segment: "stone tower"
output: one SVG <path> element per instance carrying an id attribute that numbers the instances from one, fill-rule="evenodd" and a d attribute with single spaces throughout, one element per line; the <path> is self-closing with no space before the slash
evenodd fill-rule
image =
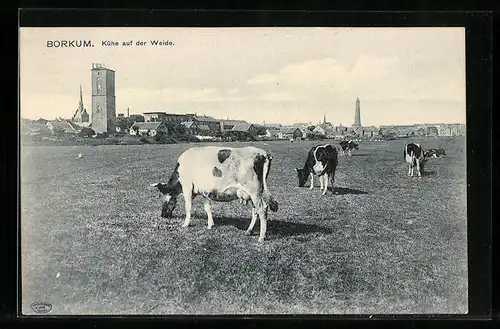
<path id="1" fill-rule="evenodd" d="M 356 100 L 355 115 L 355 122 L 353 126 L 356 128 L 361 127 L 360 110 L 360 101 L 358 96 Z"/>
<path id="2" fill-rule="evenodd" d="M 116 132 L 116 119 L 115 96 L 115 73 L 113 70 L 106 68 L 103 64 L 93 63 L 92 67 L 92 129 L 97 133 L 101 133 L 105 132 L 111 134 Z"/>
<path id="3" fill-rule="evenodd" d="M 72 121 L 80 123 L 88 123 L 89 121 L 89 116 L 83 104 L 82 89 L 81 84 L 80 87 L 80 94 L 79 105 L 74 115 L 73 116 Z"/>

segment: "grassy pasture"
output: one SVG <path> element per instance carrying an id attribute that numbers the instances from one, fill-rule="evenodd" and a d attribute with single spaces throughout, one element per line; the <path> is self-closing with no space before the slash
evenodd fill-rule
<path id="1" fill-rule="evenodd" d="M 29 305 L 36 300 L 52 304 L 51 314 L 262 314 L 305 313 L 328 314 L 421 313 L 467 313 L 467 281 L 465 143 L 463 138 L 450 139 L 420 139 L 423 148 L 442 147 L 446 149 L 446 158 L 429 160 L 426 166 L 426 175 L 420 179 L 407 177 L 402 148 L 408 140 L 377 142 L 360 142 L 360 151 L 354 151 L 352 157 L 340 157 L 335 186 L 336 194 L 321 196 L 318 180 L 314 190 L 298 187 L 294 168 L 302 166 L 309 149 L 316 141 L 251 143 L 264 148 L 274 155 L 269 181 L 270 189 L 281 206 L 277 213 L 270 213 L 266 240 L 263 245 L 257 245 L 258 221 L 251 237 L 243 234 L 250 221 L 250 209 L 238 203 L 216 203 L 213 207 L 215 227 L 209 231 L 201 199 L 194 199 L 192 227 L 181 229 L 184 211 L 181 197 L 173 219 L 160 219 L 161 198 L 148 184 L 167 180 L 179 154 L 193 144 L 160 145 L 23 147 L 21 151 L 21 216 L 22 310 L 23 314 L 34 314 Z"/>

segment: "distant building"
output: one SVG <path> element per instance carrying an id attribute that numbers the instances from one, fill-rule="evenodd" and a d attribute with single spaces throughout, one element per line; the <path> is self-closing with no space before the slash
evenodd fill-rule
<path id="1" fill-rule="evenodd" d="M 262 126 L 265 132 L 264 136 L 265 136 L 268 138 L 278 138 L 278 135 L 282 126 L 281 124 L 262 124 Z"/>
<path id="2" fill-rule="evenodd" d="M 175 122 L 179 123 L 183 122 L 188 121 L 195 115 L 193 114 L 178 114 L 163 112 L 145 112 L 143 113 L 145 121 L 146 122 L 165 122 L 163 123 L 171 122 Z"/>
<path id="3" fill-rule="evenodd" d="M 304 134 L 302 130 L 298 127 L 282 127 L 278 133 L 278 135 L 277 133 L 279 139 L 294 139 L 303 138 Z"/>
<path id="4" fill-rule="evenodd" d="M 447 136 L 451 137 L 454 136 L 465 135 L 465 125 L 455 124 L 441 124 L 443 125 L 438 125 L 438 130 L 439 136 Z"/>
<path id="5" fill-rule="evenodd" d="M 379 135 L 380 129 L 374 126 L 368 126 L 362 127 L 362 126 L 357 129 L 356 130 L 356 135 L 363 138 L 369 138 L 378 137 Z"/>
<path id="6" fill-rule="evenodd" d="M 51 120 L 46 123 L 47 128 L 54 134 L 74 134 L 78 133 L 79 129 L 67 121 Z"/>
<path id="7" fill-rule="evenodd" d="M 235 125 L 242 124 L 247 124 L 249 123 L 243 120 L 231 120 L 227 119 L 225 120 L 220 120 L 220 129 L 221 131 L 232 130 Z"/>
<path id="8" fill-rule="evenodd" d="M 436 126 L 429 126 L 431 127 L 427 127 L 427 136 L 429 136 L 434 137 L 439 136 L 439 132 Z"/>
<path id="9" fill-rule="evenodd" d="M 167 127 L 161 122 L 135 122 L 130 128 L 130 134 L 133 135 L 144 135 L 155 136 L 159 133 L 167 133 Z"/>
<path id="10" fill-rule="evenodd" d="M 209 127 L 211 133 L 213 134 L 222 130 L 220 128 L 220 120 L 218 120 L 210 116 L 202 115 L 196 115 L 196 114 L 192 116 L 186 121 L 192 121 L 196 122 L 201 125 L 205 125 Z"/>
<path id="11" fill-rule="evenodd" d="M 116 132 L 116 119 L 115 96 L 115 71 L 107 68 L 102 64 L 93 63 L 91 73 L 92 71 L 92 129 L 97 133 L 101 133 L 106 132 L 110 134 Z"/>
<path id="12" fill-rule="evenodd" d="M 187 132 L 192 135 L 206 135 L 210 133 L 210 128 L 206 125 L 198 123 L 200 122 L 190 121 L 181 122 L 181 124 L 185 127 Z"/>
<path id="13" fill-rule="evenodd" d="M 265 131 L 265 127 L 263 130 L 262 128 L 264 127 L 260 127 L 254 124 L 245 123 L 243 124 L 238 124 L 234 125 L 231 131 L 239 131 L 246 132 L 252 135 L 253 136 L 257 136 L 259 133 L 259 131 Z"/>
<path id="14" fill-rule="evenodd" d="M 322 127 L 320 126 L 322 125 L 317 125 L 312 131 L 312 133 L 321 135 L 325 135 L 326 137 L 326 132 L 324 128 Z"/>

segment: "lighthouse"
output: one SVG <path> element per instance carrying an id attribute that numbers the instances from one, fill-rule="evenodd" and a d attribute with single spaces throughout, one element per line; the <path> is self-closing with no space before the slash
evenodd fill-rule
<path id="1" fill-rule="evenodd" d="M 356 128 L 361 127 L 360 110 L 360 102 L 359 97 L 356 98 L 355 113 L 355 122 L 353 126 Z"/>

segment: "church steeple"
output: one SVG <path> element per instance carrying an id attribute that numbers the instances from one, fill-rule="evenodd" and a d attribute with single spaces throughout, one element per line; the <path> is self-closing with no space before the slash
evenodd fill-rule
<path id="1" fill-rule="evenodd" d="M 83 106 L 82 88 L 81 84 L 80 87 L 80 93 L 79 106 L 79 110 L 82 111 L 84 109 Z"/>
<path id="2" fill-rule="evenodd" d="M 79 105 L 75 113 L 72 118 L 73 121 L 76 122 L 89 122 L 89 116 L 85 108 L 84 109 L 82 92 L 82 87 L 80 84 L 80 92 Z"/>

